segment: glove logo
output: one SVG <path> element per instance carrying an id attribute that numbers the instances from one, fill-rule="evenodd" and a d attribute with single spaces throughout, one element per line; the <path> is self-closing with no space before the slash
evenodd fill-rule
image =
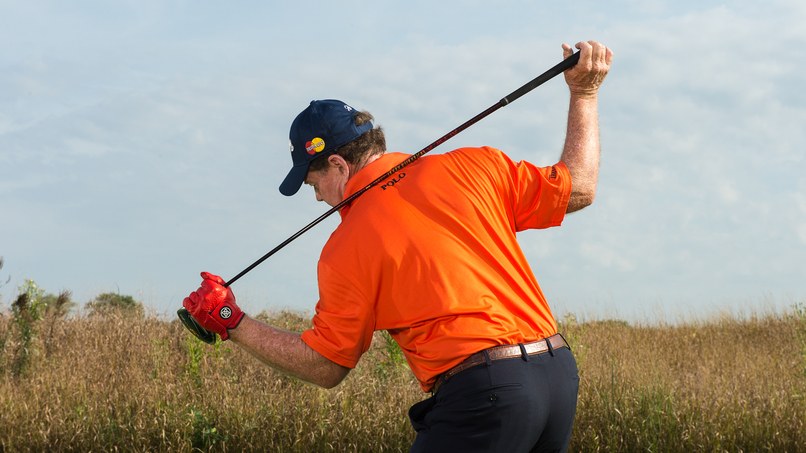
<path id="1" fill-rule="evenodd" d="M 219 316 L 223 319 L 229 319 L 232 315 L 232 311 L 230 307 L 229 307 L 224 306 L 219 312 Z"/>

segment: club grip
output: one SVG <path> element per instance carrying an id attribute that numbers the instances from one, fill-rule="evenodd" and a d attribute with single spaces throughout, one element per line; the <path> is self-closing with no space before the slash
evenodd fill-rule
<path id="1" fill-rule="evenodd" d="M 576 52 L 534 79 L 511 93 L 500 101 L 501 106 L 504 106 L 514 101 L 525 94 L 561 73 L 577 64 L 579 60 L 579 52 Z"/>
<path id="2" fill-rule="evenodd" d="M 209 344 L 216 344 L 216 334 L 204 328 L 191 316 L 187 309 L 183 307 L 177 311 L 177 315 L 185 327 L 195 336 L 202 341 Z"/>

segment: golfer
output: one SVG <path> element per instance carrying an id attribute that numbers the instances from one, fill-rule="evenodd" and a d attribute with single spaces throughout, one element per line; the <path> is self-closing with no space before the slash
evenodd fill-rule
<path id="1" fill-rule="evenodd" d="M 596 190 L 600 155 L 597 94 L 611 64 L 612 51 L 600 43 L 591 41 L 575 44 L 580 53 L 579 63 L 564 73 L 570 96 L 566 141 L 558 163 L 545 167 L 511 160 L 504 152 L 490 147 L 456 149 L 444 154 L 421 157 L 339 210 L 341 221 L 324 247 L 317 266 L 319 298 L 311 328 L 300 334 L 279 329 L 244 315 L 222 278 L 205 272 L 199 289 L 184 299 L 183 305 L 202 326 L 240 345 L 268 365 L 328 389 L 340 383 L 368 349 L 375 330 L 387 330 L 401 348 L 422 389 L 431 395 L 410 408 L 409 417 L 417 434 L 411 451 L 564 451 L 568 447 L 577 403 L 578 375 L 575 361 L 515 236 L 518 231 L 559 226 L 566 215 L 592 204 Z M 294 120 L 290 129 L 292 167 L 279 189 L 285 195 L 294 195 L 304 183 L 312 187 L 317 200 L 334 206 L 407 158 L 407 154 L 387 153 L 383 130 L 373 125 L 372 116 L 337 100 L 312 101 Z M 564 57 L 569 57 L 574 49 L 563 43 Z M 530 137 L 522 137 L 524 144 L 535 141 Z"/>

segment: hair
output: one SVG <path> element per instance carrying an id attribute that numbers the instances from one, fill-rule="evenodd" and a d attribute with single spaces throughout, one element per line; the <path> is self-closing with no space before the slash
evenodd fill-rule
<path id="1" fill-rule="evenodd" d="M 310 162 L 309 167 L 309 171 L 320 171 L 325 169 L 329 166 L 327 157 L 332 154 L 336 154 L 342 157 L 350 164 L 358 168 L 362 168 L 370 157 L 384 154 L 386 150 L 386 144 L 384 132 L 382 127 L 377 126 L 364 133 L 354 140 L 338 148 L 334 151 L 323 156 L 320 156 Z M 356 125 L 362 125 L 375 119 L 368 111 L 361 111 L 356 113 L 354 121 Z"/>

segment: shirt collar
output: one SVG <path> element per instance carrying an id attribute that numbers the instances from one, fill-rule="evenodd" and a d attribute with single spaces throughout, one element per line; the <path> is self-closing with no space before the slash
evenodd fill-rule
<path id="1" fill-rule="evenodd" d="M 397 153 L 385 153 L 375 160 L 362 168 L 348 180 L 345 189 L 344 197 L 345 199 L 367 186 L 373 181 L 403 161 L 410 156 L 409 154 Z M 339 210 L 342 218 L 346 215 L 349 208 L 349 204 Z"/>

